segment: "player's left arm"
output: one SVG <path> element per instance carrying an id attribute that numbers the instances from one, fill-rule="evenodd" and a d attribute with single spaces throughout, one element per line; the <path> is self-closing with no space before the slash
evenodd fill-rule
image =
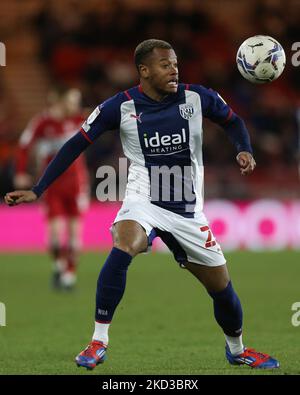
<path id="1" fill-rule="evenodd" d="M 201 100 L 203 115 L 219 125 L 224 129 L 230 140 L 235 147 L 237 152 L 236 160 L 240 167 L 241 174 L 244 175 L 250 174 L 254 169 L 256 165 L 253 155 L 253 151 L 251 145 L 249 132 L 242 118 L 238 116 L 218 93 L 212 90 L 201 87 L 202 89 Z"/>
<path id="2" fill-rule="evenodd" d="M 250 140 L 250 136 L 245 124 L 242 118 L 241 118 L 230 109 L 229 110 L 230 118 L 223 123 L 219 123 L 223 128 L 226 132 L 230 140 L 236 148 L 237 152 L 236 160 L 240 167 L 241 174 L 246 175 L 252 173 L 255 167 L 256 167 L 256 163 L 254 158 Z"/>

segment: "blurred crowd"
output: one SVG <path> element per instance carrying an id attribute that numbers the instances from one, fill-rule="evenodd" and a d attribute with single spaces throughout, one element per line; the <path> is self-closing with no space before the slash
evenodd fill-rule
<path id="1" fill-rule="evenodd" d="M 300 105 L 299 93 L 300 87 L 300 69 L 291 65 L 291 44 L 300 40 L 300 2 L 296 0 L 260 0 L 244 3 L 245 9 L 242 19 L 234 17 L 234 7 L 241 9 L 241 2 L 231 1 L 166 0 L 162 1 L 106 0 L 67 0 L 43 2 L 29 18 L 29 22 L 37 37 L 39 44 L 37 53 L 53 83 L 81 89 L 84 107 L 92 108 L 108 97 L 137 83 L 138 78 L 133 62 L 133 50 L 139 42 L 148 38 L 159 38 L 171 42 L 178 56 L 181 82 L 199 83 L 217 90 L 239 115 L 244 118 L 249 129 L 257 162 L 257 171 L 246 180 L 241 178 L 234 161 L 235 153 L 222 130 L 210 122 L 205 122 L 204 145 L 204 158 L 206 169 L 206 198 L 214 197 L 243 199 L 275 196 L 284 198 L 297 197 L 298 175 L 297 164 L 299 156 L 297 109 Z M 254 34 L 265 34 L 275 37 L 286 49 L 287 65 L 284 73 L 278 81 L 264 85 L 253 85 L 243 79 L 236 68 L 235 57 L 238 48 L 244 39 Z M 11 106 L 6 104 L 0 106 L 0 138 L 1 146 L 11 147 L 0 154 L 1 194 L 10 188 L 10 174 L 13 170 L 13 144 L 10 140 L 22 131 L 10 132 L 14 127 Z M 105 135 L 88 150 L 87 157 L 94 189 L 96 185 L 95 174 L 98 166 L 104 164 L 117 165 L 122 150 L 115 133 Z M 1 89 L 0 98 L 1 104 L 5 97 Z"/>

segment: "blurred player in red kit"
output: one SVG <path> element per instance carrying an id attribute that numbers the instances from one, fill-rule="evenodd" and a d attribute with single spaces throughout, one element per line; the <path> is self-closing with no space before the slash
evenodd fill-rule
<path id="1" fill-rule="evenodd" d="M 44 206 L 48 222 L 49 240 L 49 248 L 54 264 L 52 283 L 53 287 L 69 289 L 75 285 L 76 279 L 76 270 L 80 245 L 81 214 L 87 206 L 89 198 L 88 185 L 88 174 L 84 158 L 80 156 L 61 177 L 54 182 L 45 195 Z M 74 133 L 81 125 L 84 119 L 81 110 L 81 93 L 76 89 L 71 89 L 61 94 L 57 91 L 50 92 L 48 96 L 48 108 L 40 114 L 36 115 L 30 122 L 22 134 L 19 143 L 16 167 L 15 185 L 18 189 L 32 186 L 33 178 L 29 171 L 31 161 L 33 161 L 38 173 L 42 172 L 62 146 Z M 63 240 L 63 229 L 66 229 L 67 241 Z"/>

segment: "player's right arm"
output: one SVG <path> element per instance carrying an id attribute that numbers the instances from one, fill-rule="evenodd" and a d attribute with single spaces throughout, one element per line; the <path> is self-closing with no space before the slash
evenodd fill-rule
<path id="1" fill-rule="evenodd" d="M 109 99 L 95 109 L 83 124 L 81 130 L 65 143 L 47 167 L 44 173 L 36 185 L 29 191 L 21 190 L 7 193 L 4 200 L 10 206 L 27 202 L 32 202 L 38 199 L 47 188 L 69 167 L 86 148 L 104 132 L 118 128 L 120 121 L 120 94 L 119 94 Z"/>
<path id="2" fill-rule="evenodd" d="M 68 168 L 85 149 L 89 146 L 90 142 L 83 136 L 83 132 L 80 131 L 66 142 L 47 167 L 44 173 L 36 185 L 32 189 L 31 191 L 21 190 L 8 193 L 5 197 L 5 202 L 10 206 L 27 202 L 32 202 L 38 199 L 47 188 Z"/>

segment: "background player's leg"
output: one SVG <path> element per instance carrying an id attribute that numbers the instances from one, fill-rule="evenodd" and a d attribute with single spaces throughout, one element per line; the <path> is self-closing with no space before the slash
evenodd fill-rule
<path id="1" fill-rule="evenodd" d="M 145 231 L 140 224 L 135 221 L 129 220 L 125 220 L 116 223 L 112 229 L 114 246 L 104 265 L 101 270 L 97 284 L 96 302 L 95 323 L 95 331 L 93 336 L 93 340 L 101 341 L 106 344 L 108 343 L 108 329 L 115 310 L 121 300 L 125 290 L 127 270 L 132 258 L 139 253 L 147 249 L 147 236 Z"/>
<path id="2" fill-rule="evenodd" d="M 61 239 L 61 234 L 63 226 L 63 220 L 59 217 L 53 217 L 48 219 L 49 246 L 50 254 L 53 260 L 53 272 L 52 285 L 57 289 L 60 285 L 60 277 L 61 273 L 65 270 L 66 264 L 64 250 Z"/>
<path id="3" fill-rule="evenodd" d="M 71 217 L 66 220 L 67 222 L 67 226 L 68 240 L 65 249 L 66 267 L 61 279 L 62 284 L 66 287 L 69 288 L 73 287 L 76 281 L 76 274 L 78 262 L 79 253 L 81 241 L 80 242 L 81 223 L 79 217 Z"/>
<path id="4" fill-rule="evenodd" d="M 184 264 L 188 270 L 204 285 L 213 300 L 214 308 L 214 312 L 216 320 L 223 330 L 226 341 L 232 354 L 239 354 L 243 352 L 244 347 L 242 341 L 242 309 L 239 299 L 232 286 L 226 264 L 219 266 L 211 267 L 188 262 Z"/>

